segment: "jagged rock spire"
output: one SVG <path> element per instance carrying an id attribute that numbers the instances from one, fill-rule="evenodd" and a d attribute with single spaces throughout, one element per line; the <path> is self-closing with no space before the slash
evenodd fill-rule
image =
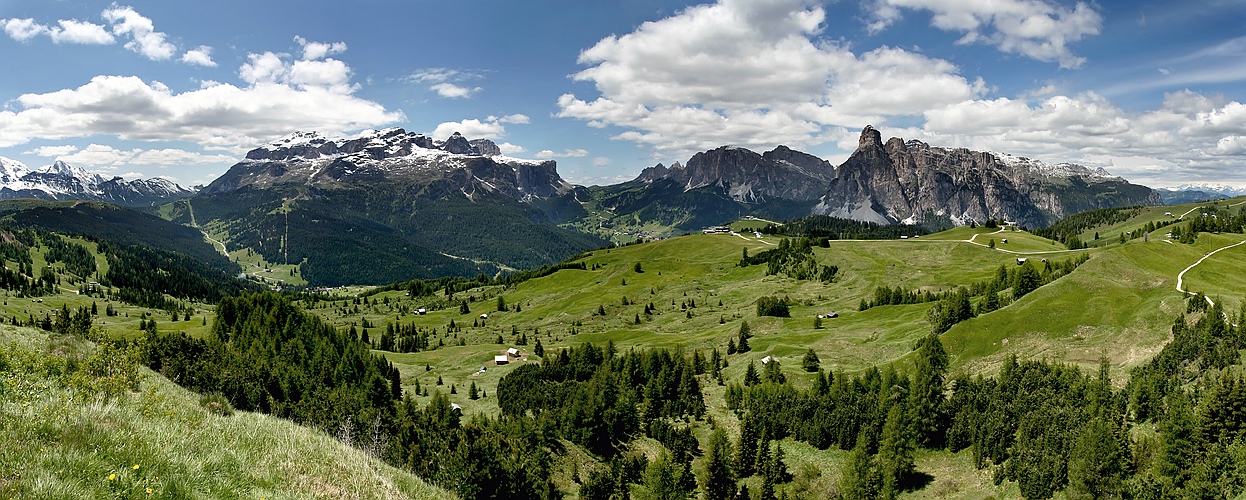
<path id="1" fill-rule="evenodd" d="M 858 149 L 862 149 L 872 145 L 879 148 L 883 148 L 883 144 L 881 140 L 881 133 L 871 125 L 867 125 L 862 131 L 859 141 Z"/>

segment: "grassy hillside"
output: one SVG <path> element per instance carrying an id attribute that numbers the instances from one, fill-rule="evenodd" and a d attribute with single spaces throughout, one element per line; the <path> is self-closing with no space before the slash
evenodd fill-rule
<path id="1" fill-rule="evenodd" d="M 343 444 L 325 434 L 276 418 L 241 411 L 225 416 L 209 411 L 197 396 L 149 370 L 141 369 L 138 388 L 110 398 L 83 389 L 74 377 L 73 359 L 80 364 L 97 349 L 93 344 L 26 328 L 2 327 L 0 333 L 0 442 L 0 496 L 11 498 L 454 498 L 446 493 Z"/>
<path id="2" fill-rule="evenodd" d="M 1194 246 L 1153 239 L 1071 251 L 1056 242 L 1015 229 L 962 228 L 913 239 L 878 241 L 831 241 L 828 248 L 814 248 L 818 262 L 839 266 L 837 281 L 828 284 L 765 275 L 764 266 L 738 267 L 743 250 L 752 254 L 776 247 L 779 237 L 698 234 L 594 252 L 582 260 L 589 270 L 565 270 L 509 288 L 489 287 L 460 292 L 449 301 L 439 292 L 435 297 L 411 298 L 398 291 L 369 296 L 361 306 L 347 302 L 323 303 L 313 311 L 345 328 L 369 322 L 374 343 L 389 322 L 437 331 L 430 339 L 435 350 L 387 355 L 403 371 L 406 387 L 442 383 L 460 390 L 452 399 L 470 411 L 495 412 L 488 398 L 470 402 L 462 389 L 473 381 L 491 395 L 499 379 L 517 365 L 494 367 L 492 357 L 513 346 L 529 354 L 538 337 L 546 348 L 612 341 L 619 347 L 667 347 L 724 352 L 743 322 L 748 322 L 754 335 L 751 352 L 729 356 L 728 375 L 740 376 L 746 362 L 770 355 L 780 358 L 785 372 L 799 382 L 811 380 L 799 368 L 804 351 L 813 348 L 826 368 L 842 374 L 905 359 L 915 341 L 931 330 L 926 315 L 932 304 L 894 305 L 857 311 L 857 305 L 882 285 L 936 293 L 990 278 L 1000 266 L 1013 267 L 1019 258 L 1057 261 L 1087 254 L 1091 259 L 1076 271 L 1003 308 L 959 324 L 944 336 L 955 371 L 993 373 L 1000 361 L 1014 354 L 1024 359 L 1065 359 L 1091 370 L 1105 354 L 1117 379 L 1158 351 L 1167 340 L 1173 316 L 1184 310 L 1184 295 L 1175 289 L 1177 274 L 1210 251 L 1243 240 L 1241 235 L 1202 235 Z M 1186 288 L 1222 298 L 1235 311 L 1246 288 L 1239 280 L 1227 279 L 1246 265 L 1245 245 L 1216 255 L 1185 273 Z M 762 295 L 792 298 L 791 318 L 757 317 L 756 302 Z M 814 329 L 814 316 L 832 312 L 839 316 Z M 497 312 L 496 296 L 501 295 L 508 311 Z M 470 314 L 460 314 L 459 301 L 468 301 Z M 419 306 L 431 310 L 426 316 L 411 314 Z M 462 330 L 447 334 L 451 320 Z M 515 345 L 522 335 L 529 341 L 527 346 Z M 655 314 L 642 312 L 652 302 Z M 1153 217 L 1148 208 L 1138 218 Z M 1132 220 L 1119 226 L 1146 224 Z"/>
<path id="3" fill-rule="evenodd" d="M 1009 358 L 1069 362 L 1092 373 L 1104 356 L 1117 386 L 1128 380 L 1129 370 L 1150 361 L 1169 340 L 1173 318 L 1186 310 L 1187 295 L 1176 288 L 1179 274 L 1184 290 L 1201 291 L 1234 313 L 1244 303 L 1246 284 L 1237 278 L 1246 268 L 1244 235 L 1201 233 L 1192 246 L 1160 237 L 1128 239 L 1102 237 L 1088 249 L 1071 251 L 1058 242 L 1018 230 L 965 227 L 917 238 L 864 241 L 832 241 L 811 251 L 817 264 L 838 267 L 835 281 L 800 280 L 768 273 L 766 264 L 741 267 L 741 257 L 779 248 L 785 238 L 744 234 L 692 235 L 586 253 L 579 258 L 585 269 L 566 269 L 511 286 L 493 285 L 411 298 L 401 289 L 374 293 L 358 287 L 302 304 L 341 329 L 365 330 L 375 344 L 390 324 L 415 329 L 428 336 L 429 349 L 404 353 L 380 351 L 401 373 L 401 388 L 423 406 L 440 392 L 469 414 L 498 415 L 497 393 L 500 380 L 522 366 L 543 361 L 535 352 L 537 341 L 547 351 L 588 343 L 612 343 L 620 351 L 665 346 L 708 357 L 714 349 L 726 356 L 723 380 L 738 384 L 750 364 L 775 356 L 788 380 L 801 391 L 814 385 L 815 376 L 801 369 L 802 358 L 810 348 L 836 377 L 856 376 L 875 366 L 895 365 L 907 371 L 916 342 L 932 330 L 926 315 L 935 304 L 886 305 L 857 310 L 881 286 L 938 294 L 988 281 L 1003 270 L 1016 270 L 1022 258 L 1035 268 L 1084 256 L 1089 259 L 1072 272 L 1003 307 L 956 324 L 941 337 L 949 355 L 951 374 L 995 374 Z M 971 452 L 919 451 L 916 469 L 931 478 L 906 498 L 1014 498 L 1020 495 L 1016 482 L 993 483 L 990 470 L 978 470 Z M 850 452 L 833 448 L 822 450 L 789 437 L 782 442 L 794 480 L 783 490 L 797 497 L 821 498 L 833 492 Z M 113 336 L 136 337 L 138 319 L 153 311 L 161 331 L 182 330 L 199 337 L 213 318 L 209 306 L 197 305 L 192 321 L 172 322 L 160 312 L 125 306 L 121 316 L 97 319 Z M 566 441 L 551 467 L 555 485 L 573 498 L 583 480 L 607 464 Z M 93 299 L 66 291 L 39 302 L 9 296 L 0 310 L 9 316 L 44 315 L 64 305 L 89 305 Z M 727 409 L 727 388 L 701 376 L 708 417 L 734 437 L 742 430 L 738 414 Z M 1171 207 L 1142 210 L 1129 220 L 1087 229 L 1081 234 L 1114 234 L 1180 215 Z M 791 317 L 758 316 L 757 303 L 764 297 L 789 298 Z M 640 438 L 630 444 L 629 450 L 655 460 L 661 447 L 651 438 Z M 750 351 L 725 355 L 746 321 L 752 333 Z M 711 426 L 700 420 L 689 425 L 704 448 Z M 513 346 L 522 353 L 499 366 L 492 360 Z M 232 435 L 222 448 L 251 446 Z M 477 400 L 468 397 L 472 384 L 483 393 Z M 272 270 L 288 279 L 296 268 Z M 34 267 L 44 266 L 40 251 L 35 251 Z M 755 476 L 747 481 L 752 491 L 760 487 Z M 1196 213 L 1201 205 L 1188 205 L 1183 212 Z M 816 323 L 815 317 L 831 313 L 836 315 Z"/>

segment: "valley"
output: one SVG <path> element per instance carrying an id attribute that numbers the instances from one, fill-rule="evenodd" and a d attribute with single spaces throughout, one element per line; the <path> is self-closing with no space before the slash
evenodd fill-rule
<path id="1" fill-rule="evenodd" d="M 815 391 L 830 378 L 868 384 L 874 378 L 922 374 L 935 313 L 964 295 L 969 314 L 944 323 L 937 339 L 946 353 L 946 381 L 999 376 L 1020 361 L 1025 370 L 1068 370 L 1110 378 L 1110 391 L 1133 391 L 1133 374 L 1152 366 L 1173 340 L 1173 318 L 1206 310 L 1190 304 L 1213 304 L 1231 320 L 1241 317 L 1246 289 L 1236 277 L 1246 265 L 1246 236 L 1237 231 L 1194 232 L 1215 220 L 1239 221 L 1244 198 L 1207 203 L 1088 212 L 1050 226 L 1054 240 L 1011 226 L 972 226 L 879 239 L 808 237 L 777 234 L 798 227 L 810 230 L 825 222 L 778 222 L 752 217 L 731 223 L 732 233 L 683 235 L 586 251 L 546 271 L 497 276 L 426 278 L 377 287 L 357 286 L 313 290 L 300 265 L 282 264 L 229 236 L 229 226 L 213 221 L 198 231 L 200 253 L 222 261 L 217 244 L 230 240 L 228 262 L 247 275 L 250 289 L 284 289 L 292 311 L 301 310 L 354 343 L 364 339 L 373 356 L 389 368 L 400 408 L 458 407 L 466 420 L 493 434 L 513 418 L 507 381 L 560 363 L 557 356 L 595 346 L 622 358 L 672 352 L 679 363 L 717 361 L 695 377 L 705 414 L 667 420 L 690 432 L 706 455 L 687 458 L 687 474 L 704 475 L 716 432 L 735 440 L 749 424 L 739 398 L 755 391 Z M 0 310 L 6 336 L 26 339 L 5 352 L 44 352 L 75 337 L 35 332 L 31 327 L 59 328 L 58 311 L 99 311 L 90 321 L 97 342 L 142 346 L 156 339 L 183 338 L 182 342 L 217 342 L 221 319 L 216 300 L 176 295 L 187 288 L 168 280 L 161 304 L 138 305 L 118 299 L 116 286 L 99 293 L 79 289 L 129 260 L 98 232 L 89 237 L 46 234 L 29 239 L 30 270 L 48 268 L 56 289 L 34 296 L 9 291 Z M 525 450 L 520 460 L 549 460 L 520 482 L 574 498 L 592 498 L 585 486 L 619 465 L 620 456 L 657 464 L 672 445 L 637 429 L 607 453 L 571 436 L 561 424 L 556 424 L 557 445 L 545 451 Z M 909 455 L 917 482 L 896 491 L 905 498 L 1033 497 L 1034 485 L 1000 465 L 981 466 L 972 448 L 916 448 Z M 813 443 L 793 430 L 779 430 L 788 479 L 753 474 L 738 483 L 756 491 L 772 488 L 796 498 L 821 498 L 844 491 L 856 452 L 850 444 Z M 236 425 L 229 419 L 265 417 L 245 404 L 231 417 L 203 416 L 199 405 L 157 373 L 143 368 L 143 383 L 119 395 L 122 413 L 155 393 L 202 426 Z M 86 226 L 75 221 L 98 206 L 12 205 L 7 220 L 32 227 L 31 210 L 53 210 L 55 227 L 71 232 Z M 108 469 L 107 461 L 78 465 L 84 472 L 69 476 L 51 471 L 69 456 L 55 453 L 29 470 L 75 491 L 90 491 L 86 477 Z M 49 237 L 79 248 L 95 262 L 95 272 L 82 276 L 49 259 Z M 411 477 L 403 495 L 354 486 L 365 497 L 440 495 Z M 135 438 L 160 441 L 170 422 L 143 416 Z M 476 482 L 448 483 L 443 473 L 407 464 L 433 484 L 462 494 Z M 67 387 L 68 381 L 51 374 L 44 382 L 8 371 L 12 387 Z M 48 407 L 77 393 L 28 390 L 22 401 Z M 161 230 L 150 230 L 138 239 L 175 248 Z M 251 483 L 193 487 L 265 491 Z M 90 406 L 78 417 L 106 421 L 111 417 Z M 43 491 L 20 479 L 5 491 Z M 761 303 L 781 303 L 786 314 L 763 313 Z M 216 454 L 178 459 L 212 464 Z M 1134 432 L 1154 432 L 1155 424 L 1138 421 Z M 162 220 L 139 218 L 130 224 L 161 226 Z M 314 453 L 338 453 L 323 439 Z M 764 368 L 766 379 L 758 386 L 747 381 Z M 9 457 L 30 456 L 33 448 L 18 448 Z M 1020 297 L 1024 271 L 1034 280 Z M 816 354 L 815 371 L 805 370 L 809 353 Z M 84 339 L 73 350 L 92 352 Z M 159 462 L 173 459 L 152 455 L 142 460 Z M 186 469 L 164 477 L 192 477 Z"/>

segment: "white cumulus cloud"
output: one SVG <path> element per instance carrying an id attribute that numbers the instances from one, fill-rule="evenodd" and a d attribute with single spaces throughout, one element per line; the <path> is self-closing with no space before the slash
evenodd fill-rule
<path id="1" fill-rule="evenodd" d="M 431 83 L 429 89 L 444 98 L 469 98 L 483 89 L 479 86 L 461 85 L 464 82 L 483 78 L 483 72 L 478 70 L 445 68 L 424 68 L 413 72 L 400 79 L 408 83 L 418 84 Z"/>
<path id="2" fill-rule="evenodd" d="M 20 19 L 18 18 L 3 19 L 4 32 L 13 39 L 20 42 L 24 42 L 42 34 L 47 33 L 48 28 L 43 25 L 35 23 L 33 19 L 29 18 Z"/>
<path id="3" fill-rule="evenodd" d="M 208 46 L 202 46 L 186 51 L 182 56 L 181 61 L 188 64 L 203 66 L 208 67 L 213 67 L 218 66 L 216 62 L 212 60 L 211 55 L 212 48 Z"/>
<path id="4" fill-rule="evenodd" d="M 905 9 L 927 11 L 932 14 L 931 25 L 939 29 L 963 34 L 958 43 L 982 43 L 997 46 L 1002 52 L 1013 53 L 1044 62 L 1058 62 L 1062 68 L 1076 68 L 1084 65 L 1085 59 L 1073 53 L 1068 44 L 1100 33 L 1104 18 L 1092 7 L 1082 1 L 1070 8 L 1045 0 L 1003 0 L 981 1 L 945 0 L 874 0 L 874 18 L 868 28 L 874 32 L 881 31 L 901 18 Z"/>
<path id="5" fill-rule="evenodd" d="M 442 97 L 449 98 L 465 98 L 469 97 L 474 93 L 481 90 L 481 86 L 472 88 L 459 86 L 455 84 L 447 82 L 440 82 L 429 87 Z"/>
<path id="6" fill-rule="evenodd" d="M 302 46 L 303 50 L 302 60 L 317 60 L 322 59 L 329 55 L 338 54 L 346 51 L 347 45 L 343 42 L 333 42 L 331 43 L 310 41 L 300 36 L 295 36 L 294 40 Z"/>
<path id="7" fill-rule="evenodd" d="M 88 22 L 73 20 L 58 20 L 58 26 L 49 29 L 48 33 L 54 43 L 63 43 L 86 44 L 105 45 L 114 43 L 115 39 L 103 26 Z"/>
<path id="8" fill-rule="evenodd" d="M 299 85 L 259 79 L 244 87 L 213 82 L 193 91 L 176 93 L 158 82 L 146 82 L 137 77 L 98 76 L 80 87 L 40 94 L 24 94 L 15 101 L 22 109 L 0 111 L 0 147 L 12 146 L 37 138 L 55 140 L 64 138 L 108 135 L 128 140 L 196 142 L 206 147 L 238 151 L 295 130 L 314 130 L 334 134 L 391 124 L 405 119 L 400 111 L 388 111 L 380 104 L 356 97 L 336 86 Z"/>
<path id="9" fill-rule="evenodd" d="M 561 152 L 556 152 L 548 149 L 537 152 L 535 156 L 539 158 L 577 157 L 584 157 L 589 155 L 589 151 L 582 149 L 566 149 Z"/>
<path id="10" fill-rule="evenodd" d="M 514 154 L 523 153 L 527 151 L 524 147 L 506 142 L 498 144 L 499 150 L 504 154 Z"/>
<path id="11" fill-rule="evenodd" d="M 158 61 L 170 59 L 177 51 L 176 47 L 166 40 L 167 36 L 164 32 L 155 31 L 152 20 L 143 16 L 129 6 L 119 6 L 115 5 L 103 11 L 102 16 L 112 24 L 112 33 L 117 36 L 126 36 L 131 39 L 124 46 L 130 50 L 140 54 L 149 59 Z"/>
<path id="12" fill-rule="evenodd" d="M 22 153 L 25 154 L 34 155 L 44 157 L 50 157 L 54 158 L 70 154 L 78 150 L 78 147 L 71 145 L 62 145 L 58 146 L 42 146 Z"/>
<path id="13" fill-rule="evenodd" d="M 5 33 L 15 40 L 25 42 L 37 36 L 46 35 L 55 43 L 107 45 L 115 42 L 114 38 L 104 26 L 85 21 L 73 20 L 59 20 L 56 26 L 47 26 L 40 24 L 29 18 L 12 18 L 2 20 Z"/>
<path id="14" fill-rule="evenodd" d="M 822 143 L 840 136 L 846 128 L 857 129 L 868 123 L 880 124 L 890 115 L 919 115 L 926 110 L 972 99 L 986 91 L 982 82 L 966 80 L 950 62 L 887 46 L 857 55 L 845 44 L 826 41 L 822 35 L 826 13 L 821 5 L 807 0 L 721 0 L 716 3 L 691 7 L 673 16 L 642 25 L 629 34 L 607 37 L 581 53 L 578 61 L 590 67 L 573 75 L 574 80 L 592 82 L 601 96 L 590 100 L 566 93 L 558 99 L 558 116 L 586 120 L 591 127 L 617 126 L 626 129 L 613 137 L 644 144 L 667 153 L 689 153 L 727 144 L 766 148 L 780 143 L 798 146 Z"/>
<path id="15" fill-rule="evenodd" d="M 330 89 L 335 92 L 346 94 L 358 89 L 358 84 L 351 83 L 352 70 L 347 64 L 337 59 L 311 60 L 297 60 L 291 61 L 289 55 L 282 53 L 266 52 L 259 54 L 248 54 L 248 62 L 243 64 L 238 73 L 243 81 L 253 85 L 260 84 L 277 84 L 294 86 L 299 88 L 318 87 Z"/>

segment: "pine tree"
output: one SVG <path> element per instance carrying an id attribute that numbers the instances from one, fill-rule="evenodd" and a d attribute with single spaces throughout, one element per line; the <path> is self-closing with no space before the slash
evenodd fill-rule
<path id="1" fill-rule="evenodd" d="M 1179 485 L 1183 483 L 1194 463 L 1195 457 L 1202 444 L 1197 427 L 1197 422 L 1192 403 L 1183 390 L 1178 389 L 1167 398 L 1168 412 L 1159 424 L 1160 436 L 1160 445 L 1155 467 L 1157 472 L 1162 476 L 1172 478 L 1175 484 Z"/>
<path id="2" fill-rule="evenodd" d="M 807 372 L 818 372 L 820 365 L 820 361 L 815 351 L 810 347 L 802 360 L 802 368 Z"/>
<path id="3" fill-rule="evenodd" d="M 758 451 L 758 442 L 761 433 L 760 424 L 751 413 L 745 415 L 741 423 L 741 432 L 736 447 L 735 470 L 737 477 L 745 478 L 755 474 L 757 464 L 756 459 Z"/>
<path id="4" fill-rule="evenodd" d="M 496 307 L 498 312 L 503 312 L 507 311 L 507 308 L 505 300 L 503 296 L 500 294 L 497 298 L 497 302 Z"/>
<path id="5" fill-rule="evenodd" d="M 760 378 L 757 372 L 754 362 L 750 360 L 744 376 L 744 386 L 752 386 L 760 383 Z"/>
<path id="6" fill-rule="evenodd" d="M 882 480 L 881 494 L 883 498 L 895 498 L 901 490 L 904 481 L 914 470 L 913 441 L 904 418 L 905 412 L 903 406 L 899 404 L 894 404 L 889 411 L 885 422 L 877 456 L 878 466 Z"/>
<path id="7" fill-rule="evenodd" d="M 711 434 L 706 450 L 705 467 L 705 476 L 701 486 L 705 494 L 705 500 L 730 500 L 736 491 L 736 481 L 731 464 L 731 446 L 725 431 L 717 427 Z"/>
<path id="8" fill-rule="evenodd" d="M 878 498 L 881 488 L 881 479 L 875 466 L 873 458 L 869 453 L 867 447 L 867 439 L 858 438 L 856 444 L 843 468 L 841 479 L 838 485 L 840 496 L 847 500 L 874 500 Z"/>
<path id="9" fill-rule="evenodd" d="M 748 339 L 750 335 L 745 332 L 746 328 L 742 328 L 739 337 L 738 341 L 736 345 L 736 352 L 741 353 L 749 352 L 751 348 L 748 343 Z M 745 325 L 748 323 L 744 323 Z"/>
<path id="10" fill-rule="evenodd" d="M 545 351 L 540 338 L 537 338 L 533 349 L 533 354 L 538 357 L 543 357 Z"/>
<path id="11" fill-rule="evenodd" d="M 1100 418 L 1094 418 L 1085 424 L 1076 437 L 1069 454 L 1068 467 L 1069 492 L 1088 496 L 1092 498 L 1103 498 L 1120 497 L 1122 478 L 1126 452 L 1109 423 Z"/>
<path id="12" fill-rule="evenodd" d="M 916 443 L 921 446 L 933 449 L 942 447 L 943 435 L 947 425 L 944 410 L 944 378 L 948 364 L 948 357 L 938 336 L 931 334 L 919 341 L 913 378 L 908 400 L 908 405 Z"/>
<path id="13" fill-rule="evenodd" d="M 786 379 L 785 375 L 781 372 L 781 367 L 777 359 L 772 359 L 769 363 L 764 363 L 762 378 L 765 382 L 777 384 L 781 384 L 785 383 Z"/>
<path id="14" fill-rule="evenodd" d="M 477 400 L 479 397 L 478 387 L 473 380 L 469 388 L 468 397 L 471 400 Z"/>

